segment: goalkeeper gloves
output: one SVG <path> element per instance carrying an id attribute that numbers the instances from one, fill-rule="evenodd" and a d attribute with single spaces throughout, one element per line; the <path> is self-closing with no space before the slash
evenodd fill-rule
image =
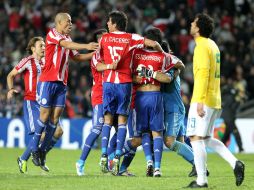
<path id="1" fill-rule="evenodd" d="M 147 78 L 155 78 L 157 73 L 154 71 L 150 69 L 145 67 L 146 66 L 139 65 L 136 70 L 138 75 L 139 76 Z"/>

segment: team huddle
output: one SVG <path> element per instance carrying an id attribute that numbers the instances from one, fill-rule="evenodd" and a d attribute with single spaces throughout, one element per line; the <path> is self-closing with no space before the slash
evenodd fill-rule
<path id="1" fill-rule="evenodd" d="M 7 83 L 9 90 L 7 96 L 9 100 L 17 91 L 13 86 L 14 77 L 20 73 L 24 72 L 25 91 L 23 108 L 25 121 L 30 131 L 31 139 L 26 150 L 18 159 L 19 169 L 21 173 L 27 172 L 27 161 L 31 154 L 34 165 L 39 166 L 45 171 L 50 171 L 46 164 L 46 155 L 54 146 L 63 133 L 60 121 L 60 117 L 64 109 L 66 97 L 68 73 L 68 57 L 75 61 L 83 61 L 90 60 L 91 71 L 93 76 L 93 85 L 91 95 L 91 101 L 93 108 L 93 127 L 85 142 L 81 155 L 76 164 L 76 170 L 78 177 L 85 174 L 85 162 L 97 138 L 101 135 L 101 151 L 100 166 L 103 173 L 111 172 L 115 176 L 134 176 L 127 171 L 135 155 L 138 146 L 142 145 L 147 165 L 144 169 L 147 177 L 161 177 L 161 162 L 164 144 L 171 150 L 182 156 L 192 167 L 188 177 L 197 176 L 197 180 L 191 182 L 187 187 L 192 188 L 204 188 L 208 187 L 207 177 L 209 173 L 206 166 L 206 146 L 219 153 L 232 166 L 235 176 L 237 186 L 241 185 L 244 179 L 244 164 L 235 158 L 225 146 L 218 140 L 212 137 L 214 120 L 219 116 L 221 107 L 220 86 L 220 53 L 216 44 L 209 38 L 213 29 L 213 21 L 208 15 L 202 14 L 197 15 L 191 26 L 191 31 L 196 43 L 193 60 L 194 82 L 193 95 L 189 113 L 187 128 L 184 124 L 185 110 L 181 96 L 180 79 L 179 74 L 184 68 L 182 61 L 173 55 L 167 42 L 163 40 L 161 31 L 157 28 L 149 28 L 143 36 L 126 32 L 128 20 L 124 12 L 115 11 L 108 13 L 107 28 L 98 30 L 94 33 L 94 42 L 83 44 L 73 42 L 69 35 L 72 29 L 71 16 L 66 13 L 58 13 L 55 18 L 55 27 L 48 32 L 45 44 L 42 37 L 34 37 L 28 42 L 27 50 L 30 55 L 21 60 L 9 74 L 7 78 Z M 192 147 L 185 143 L 184 138 L 187 134 L 190 138 Z M 93 50 L 91 53 L 81 54 L 77 51 L 82 49 Z M 111 134 L 111 128 L 115 128 L 115 134 Z"/>

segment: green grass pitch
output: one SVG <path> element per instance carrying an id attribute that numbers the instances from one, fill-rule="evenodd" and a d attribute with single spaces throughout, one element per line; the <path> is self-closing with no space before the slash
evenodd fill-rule
<path id="1" fill-rule="evenodd" d="M 43 172 L 39 167 L 35 167 L 31 161 L 28 162 L 28 171 L 25 175 L 19 172 L 16 160 L 18 156 L 22 153 L 23 149 L 12 149 L 0 148 L 0 190 L 44 190 L 48 189 L 57 190 L 99 190 L 103 189 L 108 190 L 123 190 L 127 189 L 134 190 L 168 190 L 181 189 L 190 183 L 190 182 L 196 178 L 189 178 L 187 174 L 191 171 L 191 166 L 179 156 L 171 152 L 164 152 L 162 160 L 162 178 L 149 178 L 145 176 L 146 165 L 143 152 L 138 152 L 129 169 L 137 177 L 116 177 L 109 174 L 101 174 L 99 166 L 100 150 L 92 150 L 86 163 L 85 170 L 86 175 L 82 177 L 78 177 L 76 174 L 75 163 L 80 156 L 81 150 L 65 150 L 55 149 L 50 152 L 47 159 L 47 164 L 50 169 L 49 173 Z M 209 181 L 209 189 L 226 189 L 230 190 L 237 189 L 254 189 L 254 154 L 239 154 L 235 156 L 244 161 L 246 166 L 245 180 L 240 187 L 235 187 L 235 179 L 231 167 L 221 158 L 215 154 L 208 154 L 208 167 L 210 172 Z"/>

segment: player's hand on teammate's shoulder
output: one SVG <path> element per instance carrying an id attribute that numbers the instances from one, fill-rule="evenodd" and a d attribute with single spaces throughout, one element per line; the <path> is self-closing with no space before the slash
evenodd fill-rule
<path id="1" fill-rule="evenodd" d="M 9 100 L 13 97 L 15 93 L 19 93 L 19 91 L 13 88 L 11 88 L 7 93 L 7 99 Z"/>
<path id="2" fill-rule="evenodd" d="M 99 45 L 98 43 L 94 42 L 90 42 L 88 45 L 87 49 L 90 50 L 94 50 L 98 49 Z"/>

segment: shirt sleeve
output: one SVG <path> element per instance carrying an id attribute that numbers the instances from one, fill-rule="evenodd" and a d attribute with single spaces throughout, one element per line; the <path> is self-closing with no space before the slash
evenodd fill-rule
<path id="1" fill-rule="evenodd" d="M 65 38 L 61 36 L 56 34 L 51 30 L 48 34 L 46 39 L 48 44 L 54 44 L 59 45 L 59 44 L 61 40 L 65 40 Z"/>
<path id="2" fill-rule="evenodd" d="M 144 42 L 145 38 L 137 34 L 131 34 L 130 49 L 130 50 L 136 48 L 144 48 Z"/>
<path id="3" fill-rule="evenodd" d="M 31 60 L 27 58 L 23 58 L 15 67 L 15 69 L 19 72 L 17 73 L 22 73 L 27 67 L 30 61 Z"/>

